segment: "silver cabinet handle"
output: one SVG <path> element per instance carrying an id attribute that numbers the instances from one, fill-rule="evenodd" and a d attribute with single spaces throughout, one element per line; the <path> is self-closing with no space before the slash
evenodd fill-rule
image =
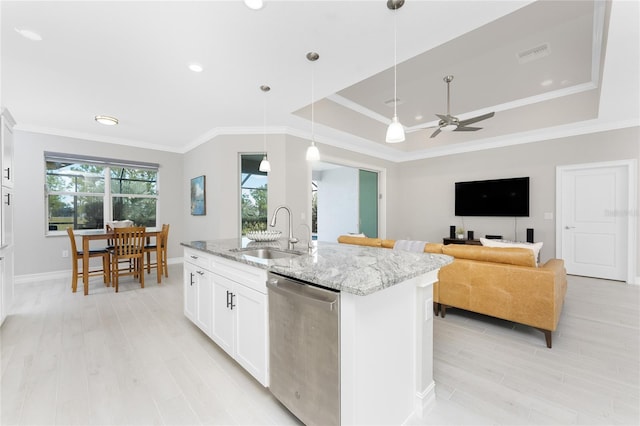
<path id="1" fill-rule="evenodd" d="M 565 226 L 565 229 L 575 229 L 575 227 L 573 226 Z"/>

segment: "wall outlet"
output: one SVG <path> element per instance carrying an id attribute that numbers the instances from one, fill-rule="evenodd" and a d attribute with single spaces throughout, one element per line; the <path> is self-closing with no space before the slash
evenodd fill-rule
<path id="1" fill-rule="evenodd" d="M 62 257 L 64 258 L 68 258 L 69 256 L 69 251 L 67 250 L 63 250 L 62 253 Z"/>

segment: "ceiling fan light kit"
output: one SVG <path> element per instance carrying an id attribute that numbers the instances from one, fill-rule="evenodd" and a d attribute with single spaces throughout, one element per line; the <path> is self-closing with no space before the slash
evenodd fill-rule
<path id="1" fill-rule="evenodd" d="M 405 141 L 405 134 L 404 129 L 397 116 L 397 105 L 398 101 L 397 94 L 397 22 L 396 15 L 394 15 L 394 101 L 393 99 L 394 107 L 394 114 L 391 122 L 388 126 L 385 139 L 387 143 L 399 143 Z M 387 5 L 388 9 L 396 11 L 398 9 L 404 4 L 404 0 L 388 0 Z"/>
<path id="2" fill-rule="evenodd" d="M 433 138 L 443 131 L 447 132 L 458 131 L 475 131 L 483 129 L 479 127 L 470 127 L 469 125 L 492 117 L 496 114 L 493 112 L 488 113 L 478 116 L 463 120 L 460 120 L 450 114 L 450 84 L 455 77 L 452 75 L 446 75 L 443 79 L 447 86 L 447 111 L 446 115 L 440 114 L 435 114 L 440 120 L 437 129 L 431 134 L 430 138 Z"/>

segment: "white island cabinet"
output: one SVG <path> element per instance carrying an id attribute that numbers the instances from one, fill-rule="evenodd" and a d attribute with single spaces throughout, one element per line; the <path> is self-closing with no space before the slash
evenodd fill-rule
<path id="1" fill-rule="evenodd" d="M 264 386 L 268 386 L 268 313 L 266 283 L 266 271 L 252 266 L 232 261 L 200 251 L 184 248 L 184 314 Z"/>
<path id="2" fill-rule="evenodd" d="M 291 307 L 270 313 L 283 312 L 280 316 L 273 315 L 272 334 L 285 338 L 273 340 L 287 351 L 298 351 L 294 356 L 305 357 L 295 371 L 295 380 L 283 384 L 282 374 L 269 375 L 269 298 L 274 296 L 273 284 L 267 293 L 267 271 L 275 276 L 340 292 L 339 307 L 339 382 L 339 421 L 340 425 L 413 424 L 425 414 L 435 399 L 435 384 L 433 378 L 433 283 L 437 281 L 439 268 L 453 261 L 451 256 L 330 243 L 318 243 L 314 251 L 285 256 L 287 241 L 281 240 L 279 248 L 270 242 L 266 249 L 279 251 L 281 255 L 265 259 L 253 256 L 245 241 L 237 239 L 185 242 L 185 271 L 194 260 L 210 272 L 212 289 L 212 327 L 209 336 L 262 384 L 294 392 L 294 400 L 279 394 L 290 406 L 291 411 L 303 415 L 301 407 L 312 407 L 317 396 L 306 391 L 300 380 L 307 384 L 314 375 L 323 374 L 324 365 L 314 364 L 302 348 L 288 345 L 296 340 L 286 325 L 299 320 L 295 325 L 306 324 L 311 328 L 302 330 L 306 337 L 313 338 L 317 335 L 313 321 L 303 321 L 295 314 L 300 311 L 292 302 Z M 192 272 L 185 273 L 185 315 L 196 319 L 199 311 L 207 311 L 198 300 L 202 293 L 189 294 Z"/>

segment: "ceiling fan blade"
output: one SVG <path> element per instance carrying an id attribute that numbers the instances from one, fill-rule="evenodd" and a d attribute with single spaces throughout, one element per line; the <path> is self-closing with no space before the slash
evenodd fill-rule
<path id="1" fill-rule="evenodd" d="M 441 114 L 435 114 L 437 117 L 446 122 L 448 122 L 450 118 L 449 116 Z"/>
<path id="2" fill-rule="evenodd" d="M 495 115 L 495 112 L 491 112 L 486 114 L 459 121 L 459 126 L 464 126 L 478 122 L 492 117 Z"/>
<path id="3" fill-rule="evenodd" d="M 434 138 L 436 136 L 440 133 L 441 133 L 441 132 L 440 128 L 438 128 L 431 134 L 430 138 Z"/>
<path id="4" fill-rule="evenodd" d="M 458 126 L 457 128 L 452 131 L 475 131 L 483 129 L 479 127 L 474 127 Z"/>

